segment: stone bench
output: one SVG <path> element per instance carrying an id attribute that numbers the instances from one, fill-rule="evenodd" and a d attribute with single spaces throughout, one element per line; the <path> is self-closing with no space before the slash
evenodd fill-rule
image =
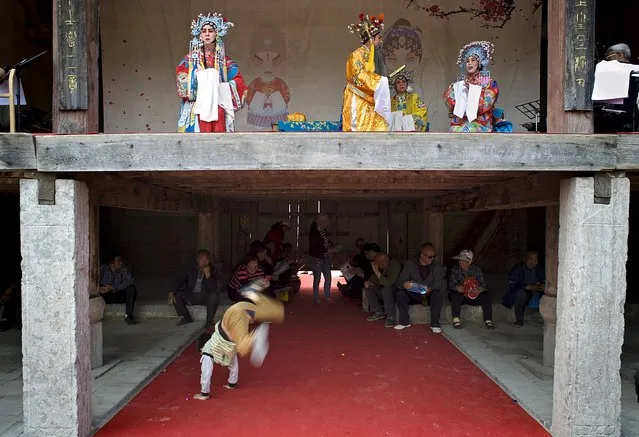
<path id="1" fill-rule="evenodd" d="M 174 306 L 169 304 L 165 298 L 164 300 L 136 302 L 134 310 L 136 318 L 141 320 L 153 318 L 178 318 Z M 119 318 L 124 318 L 125 312 L 125 304 L 107 304 L 104 314 L 104 317 L 108 319 Z M 206 319 L 206 307 L 201 305 L 186 305 L 194 320 L 203 321 Z M 223 299 L 218 308 L 216 313 L 215 320 L 219 320 L 227 309 L 231 306 L 232 302 Z"/>
<path id="2" fill-rule="evenodd" d="M 430 323 L 430 306 L 425 306 L 421 304 L 412 304 L 409 308 L 409 315 L 412 324 L 423 324 Z M 495 323 L 500 321 L 514 323 L 515 319 L 514 310 L 506 308 L 499 302 L 493 302 L 493 315 L 492 319 Z M 480 306 L 462 305 L 461 318 L 462 322 L 467 321 L 483 321 L 483 314 Z M 543 321 L 538 309 L 526 308 L 524 320 L 529 321 Z M 441 323 L 452 323 L 452 313 L 450 304 L 444 304 L 440 318 Z M 364 293 L 362 303 L 362 310 L 368 313 L 368 303 Z M 395 319 L 398 320 L 398 312 Z"/>

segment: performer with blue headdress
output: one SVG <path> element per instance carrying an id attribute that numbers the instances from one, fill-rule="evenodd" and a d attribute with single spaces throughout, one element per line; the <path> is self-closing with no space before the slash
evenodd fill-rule
<path id="1" fill-rule="evenodd" d="M 449 109 L 450 127 L 450 132 L 492 132 L 493 112 L 499 93 L 497 82 L 491 78 L 488 66 L 492 60 L 494 49 L 493 43 L 486 41 L 475 41 L 464 46 L 460 51 L 457 62 L 460 69 L 460 75 L 457 82 L 450 85 L 444 94 L 444 99 Z"/>
<path id="2" fill-rule="evenodd" d="M 235 112 L 243 107 L 247 91 L 247 87 L 237 65 L 226 55 L 223 39 L 234 24 L 217 13 L 201 14 L 191 23 L 191 38 L 189 53 L 184 57 L 176 68 L 177 90 L 181 103 L 177 128 L 177 132 L 233 132 Z"/>

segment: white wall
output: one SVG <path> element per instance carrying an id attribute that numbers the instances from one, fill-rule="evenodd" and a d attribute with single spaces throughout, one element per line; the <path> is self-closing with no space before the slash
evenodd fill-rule
<path id="1" fill-rule="evenodd" d="M 422 0 L 403 0 L 351 1 L 271 0 L 267 2 L 212 0 L 140 0 L 136 1 L 112 0 L 101 3 L 105 104 L 105 131 L 110 132 L 174 132 L 178 105 L 175 83 L 175 67 L 188 50 L 190 21 L 199 13 L 211 10 L 223 13 L 235 26 L 226 39 L 227 54 L 235 60 L 248 83 L 259 77 L 269 80 L 275 77 L 283 79 L 291 91 L 288 112 L 304 112 L 309 120 L 339 120 L 343 87 L 345 83 L 344 66 L 349 53 L 359 45 L 357 40 L 345 27 L 356 20 L 361 10 L 370 14 L 385 13 L 387 29 L 400 18 L 406 19 L 421 31 L 422 61 L 403 58 L 404 51 L 397 51 L 397 65 L 406 62 L 419 72 L 417 85 L 430 109 L 431 130 L 443 131 L 447 129 L 447 113 L 441 97 L 445 89 L 457 76 L 456 61 L 460 47 L 473 40 L 486 39 L 495 42 L 495 60 L 490 69 L 500 88 L 499 102 L 515 125 L 526 121 L 513 106 L 539 98 L 539 72 L 540 10 L 533 13 L 535 0 L 518 0 L 516 9 L 502 29 L 486 28 L 486 20 L 467 14 L 452 15 L 448 18 L 435 17 L 418 6 L 431 6 Z M 269 41 L 280 55 L 279 64 L 270 66 L 260 65 L 253 61 Z M 436 3 L 443 10 L 477 7 L 477 0 L 441 0 Z M 247 124 L 247 108 L 243 108 L 236 122 L 236 130 L 256 130 L 263 128 Z"/>

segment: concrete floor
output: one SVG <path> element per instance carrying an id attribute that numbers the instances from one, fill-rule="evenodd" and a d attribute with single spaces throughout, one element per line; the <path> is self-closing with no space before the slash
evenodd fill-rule
<path id="1" fill-rule="evenodd" d="M 456 330 L 451 326 L 443 326 L 443 334 L 497 383 L 518 403 L 549 430 L 552 418 L 553 370 L 542 365 L 543 323 L 536 321 L 531 321 L 521 328 L 516 328 L 509 323 L 496 324 L 496 331 L 485 330 L 478 322 L 467 322 L 462 330 Z M 625 340 L 622 356 L 622 437 L 639 437 L 639 407 L 633 381 L 634 369 L 639 368 L 639 324 L 635 323 L 626 327 Z"/>
<path id="2" fill-rule="evenodd" d="M 191 324 L 179 327 L 175 326 L 177 319 L 148 319 L 135 326 L 126 325 L 121 318 L 103 321 L 104 359 L 105 365 L 92 371 L 94 379 L 92 390 L 93 397 L 92 412 L 94 430 L 103 425 L 127 402 L 133 397 L 178 354 L 196 338 L 203 326 L 203 322 L 197 321 Z M 14 329 L 0 333 L 0 437 L 17 437 L 22 434 L 23 428 L 21 331 Z"/>

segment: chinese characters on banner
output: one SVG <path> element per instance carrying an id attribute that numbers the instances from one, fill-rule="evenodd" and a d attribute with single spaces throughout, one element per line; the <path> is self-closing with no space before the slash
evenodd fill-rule
<path id="1" fill-rule="evenodd" d="M 587 111 L 592 109 L 591 97 L 594 80 L 594 58 L 595 54 L 594 29 L 595 0 L 566 0 L 567 4 L 566 27 L 566 59 L 564 109 L 568 111 Z"/>
<path id="2" fill-rule="evenodd" d="M 86 37 L 86 12 L 84 0 L 57 0 L 57 30 L 58 42 L 57 46 L 58 54 L 58 105 L 60 110 L 86 110 L 88 106 L 87 81 L 88 77 Z"/>

